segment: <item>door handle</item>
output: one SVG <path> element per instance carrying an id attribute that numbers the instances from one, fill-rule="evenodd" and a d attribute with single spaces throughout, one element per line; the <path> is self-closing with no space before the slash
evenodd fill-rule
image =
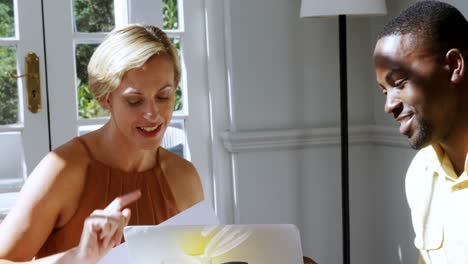
<path id="1" fill-rule="evenodd" d="M 11 73 L 6 73 L 6 75 L 12 78 L 17 78 L 26 77 L 26 85 L 28 97 L 28 109 L 33 113 L 37 113 L 41 111 L 41 90 L 40 83 L 39 62 L 39 58 L 33 51 L 26 56 L 25 61 L 25 65 L 26 73 L 22 75 L 15 75 Z"/>

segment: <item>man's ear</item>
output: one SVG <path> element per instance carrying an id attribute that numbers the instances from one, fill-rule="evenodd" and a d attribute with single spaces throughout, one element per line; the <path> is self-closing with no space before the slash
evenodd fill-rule
<path id="1" fill-rule="evenodd" d="M 450 69 L 450 81 L 455 84 L 459 84 L 460 83 L 464 76 L 465 71 L 464 64 L 464 58 L 462 53 L 457 49 L 451 49 L 447 52 L 446 57 L 447 65 Z"/>

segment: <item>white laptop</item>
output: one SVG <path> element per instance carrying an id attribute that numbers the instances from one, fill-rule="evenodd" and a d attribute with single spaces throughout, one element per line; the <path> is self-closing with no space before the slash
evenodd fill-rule
<path id="1" fill-rule="evenodd" d="M 131 263 L 136 264 L 263 264 L 294 264 L 303 263 L 301 244 L 299 232 L 295 225 L 216 225 L 174 226 L 130 226 L 125 228 L 124 234 Z"/>

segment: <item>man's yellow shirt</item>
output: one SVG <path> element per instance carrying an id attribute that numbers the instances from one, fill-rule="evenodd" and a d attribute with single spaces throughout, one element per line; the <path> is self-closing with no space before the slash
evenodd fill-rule
<path id="1" fill-rule="evenodd" d="M 411 211 L 412 221 L 415 234 L 415 245 L 420 251 L 420 263 L 433 264 L 453 264 L 468 263 L 468 152 L 465 162 L 465 171 L 458 177 L 449 158 L 437 144 L 420 150 L 411 163 L 406 176 L 406 195 Z"/>

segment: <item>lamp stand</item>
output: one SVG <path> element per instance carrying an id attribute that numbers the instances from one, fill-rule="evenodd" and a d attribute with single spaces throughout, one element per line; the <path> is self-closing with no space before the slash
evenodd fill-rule
<path id="1" fill-rule="evenodd" d="M 340 80 L 340 117 L 341 150 L 341 169 L 342 199 L 342 218 L 343 240 L 343 264 L 350 264 L 350 225 L 349 202 L 349 168 L 348 145 L 348 106 L 347 97 L 348 99 L 347 90 L 347 46 L 346 19 L 346 15 L 339 15 L 339 46 Z"/>

